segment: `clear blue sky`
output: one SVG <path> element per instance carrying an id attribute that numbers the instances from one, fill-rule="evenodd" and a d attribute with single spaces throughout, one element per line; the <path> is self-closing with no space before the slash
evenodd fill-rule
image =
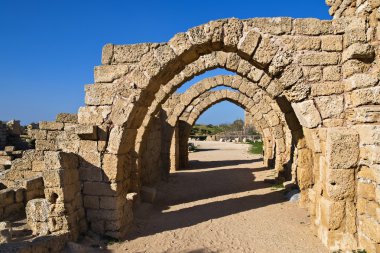
<path id="1" fill-rule="evenodd" d="M 163 42 L 169 40 L 174 34 L 215 19 L 234 17 L 240 18 L 285 16 L 296 17 L 313 17 L 330 20 L 324 0 L 276 0 L 256 1 L 252 0 L 240 1 L 215 0 L 171 1 L 158 0 L 154 1 L 144 0 L 139 1 L 87 0 L 77 1 L 0 0 L 0 120 L 19 119 L 25 124 L 34 121 L 53 120 L 58 112 L 75 112 L 84 103 L 84 85 L 93 83 L 93 66 L 100 65 L 101 49 L 105 43 L 125 44 L 147 42 Z M 211 109 L 201 117 L 200 122 L 216 124 L 231 121 L 242 116 L 242 111 L 228 103 L 222 103 Z M 214 71 L 204 75 L 204 77 L 223 72 Z"/>

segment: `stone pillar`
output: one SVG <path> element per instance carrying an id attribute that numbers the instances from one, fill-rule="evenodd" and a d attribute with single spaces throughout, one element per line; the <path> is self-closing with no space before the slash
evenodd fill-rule
<path id="1" fill-rule="evenodd" d="M 171 142 L 170 153 L 170 170 L 173 171 L 177 171 L 179 168 L 179 155 L 180 157 L 179 150 L 179 129 L 178 125 L 177 125 L 174 130 L 174 131 Z"/>
<path id="2" fill-rule="evenodd" d="M 45 187 L 44 191 L 46 199 L 49 205 L 48 224 L 49 231 L 52 233 L 60 231 L 69 231 L 73 240 L 76 240 L 80 233 L 87 231 L 81 191 L 81 187 L 79 179 L 78 164 L 78 158 L 76 154 L 51 151 L 46 151 L 44 158 L 46 169 L 43 173 L 43 178 Z"/>
<path id="3" fill-rule="evenodd" d="M 349 250 L 357 248 L 357 241 L 355 235 L 357 233 L 356 226 L 356 210 L 354 202 L 356 185 L 355 176 L 357 169 L 359 153 L 359 135 L 355 130 L 348 128 L 340 127 L 342 128 L 331 128 L 327 130 L 326 139 L 325 156 L 321 156 L 320 167 L 320 171 L 322 183 L 321 196 L 318 196 L 316 203 L 316 224 L 318 228 L 318 235 L 326 246 L 331 250 Z"/>

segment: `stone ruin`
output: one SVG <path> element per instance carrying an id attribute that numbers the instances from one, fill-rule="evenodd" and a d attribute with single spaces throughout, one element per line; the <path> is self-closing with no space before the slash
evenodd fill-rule
<path id="1" fill-rule="evenodd" d="M 277 180 L 296 184 L 301 192 L 300 205 L 308 208 L 315 233 L 330 250 L 343 250 L 364 249 L 368 252 L 380 252 L 380 141 L 379 30 L 380 0 L 327 0 L 333 20 L 279 18 L 225 19 L 213 21 L 176 35 L 166 43 L 149 43 L 130 45 L 105 44 L 102 54 L 102 65 L 94 68 L 95 83 L 85 86 L 85 106 L 79 108 L 77 115 L 59 114 L 55 122 L 40 122 L 39 129 L 31 129 L 30 134 L 35 141 L 35 149 L 24 151 L 22 157 L 13 161 L 2 177 L 0 195 L 1 239 L 0 252 L 59 252 L 68 241 L 75 241 L 83 234 L 94 234 L 120 239 L 127 234 L 133 222 L 133 208 L 155 183 L 168 177 L 170 172 L 187 166 L 187 142 L 190 128 L 203 111 L 218 102 L 228 100 L 242 107 L 252 115 L 256 128 L 262 135 L 265 148 L 264 161 L 277 171 Z M 225 68 L 237 76 L 219 76 L 202 81 L 182 94 L 174 94 L 175 90 L 193 77 L 215 68 Z M 21 240 L 12 239 L 12 214 L 25 215 L 32 236 Z M 211 91 L 213 86 L 229 86 L 235 90 Z"/>

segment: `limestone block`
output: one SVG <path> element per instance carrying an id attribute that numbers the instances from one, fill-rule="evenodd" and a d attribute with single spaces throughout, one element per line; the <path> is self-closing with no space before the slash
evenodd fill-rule
<path id="1" fill-rule="evenodd" d="M 321 123 L 321 117 L 319 113 L 312 100 L 308 100 L 303 102 L 297 103 L 293 103 L 291 104 L 298 119 L 301 125 L 308 128 L 313 128 L 317 126 Z"/>
<path id="2" fill-rule="evenodd" d="M 101 61 L 103 65 L 106 65 L 111 64 L 112 59 L 113 55 L 113 51 L 114 45 L 109 43 L 109 44 L 104 45 L 102 49 L 102 59 Z"/>
<path id="3" fill-rule="evenodd" d="M 63 113 L 59 113 L 56 118 L 56 122 L 67 123 L 77 123 L 78 119 L 77 114 Z"/>
<path id="4" fill-rule="evenodd" d="M 58 170 L 46 170 L 43 174 L 44 184 L 45 186 L 50 188 L 55 187 L 63 187 L 79 182 L 79 176 L 77 171 L 76 170 L 68 169 L 60 169 Z"/>
<path id="5" fill-rule="evenodd" d="M 341 67 L 337 66 L 330 66 L 323 68 L 323 79 L 326 81 L 337 81 L 341 79 Z"/>
<path id="6" fill-rule="evenodd" d="M 57 150 L 57 146 L 55 140 L 39 140 L 37 139 L 35 144 L 36 148 L 36 150 L 43 151 L 53 151 Z"/>
<path id="7" fill-rule="evenodd" d="M 129 132 L 133 137 L 133 133 L 137 133 L 137 129 L 127 129 L 123 127 L 117 126 L 116 126 L 111 129 L 110 134 L 109 140 L 107 148 L 108 153 L 117 154 L 124 154 L 131 148 L 134 143 L 134 140 L 128 139 L 127 136 Z"/>
<path id="8" fill-rule="evenodd" d="M 303 73 L 306 79 L 311 82 L 318 81 L 320 81 L 321 80 L 323 76 L 322 67 L 318 66 L 312 67 L 304 67 L 306 66 L 302 67 Z"/>
<path id="9" fill-rule="evenodd" d="M 340 54 L 339 53 L 331 52 L 308 52 L 298 57 L 300 58 L 300 64 L 306 66 L 328 65 L 334 65 L 338 64 L 340 58 Z"/>
<path id="10" fill-rule="evenodd" d="M 358 186 L 357 193 L 358 197 L 365 199 L 369 201 L 374 201 L 376 198 L 376 185 L 373 183 L 367 182 L 367 181 L 362 179 L 358 184 Z"/>
<path id="11" fill-rule="evenodd" d="M 285 69 L 283 74 L 279 80 L 279 82 L 283 83 L 285 88 L 291 87 L 294 84 L 303 76 L 303 73 L 301 68 L 295 65 L 290 65 Z"/>
<path id="12" fill-rule="evenodd" d="M 380 243 L 380 223 L 374 219 L 370 217 L 365 216 L 361 216 L 359 219 L 359 230 L 369 238 L 370 238 L 372 242 Z"/>
<path id="13" fill-rule="evenodd" d="M 375 86 L 378 84 L 379 80 L 375 75 L 373 75 L 365 73 L 366 74 L 356 74 L 352 76 L 344 81 L 346 91 L 351 91 L 358 88 L 363 88 Z"/>
<path id="14" fill-rule="evenodd" d="M 33 139 L 42 140 L 46 140 L 47 135 L 47 131 L 46 130 L 32 129 L 28 129 L 28 135 Z"/>
<path id="15" fill-rule="evenodd" d="M 252 56 L 261 38 L 261 34 L 258 32 L 254 30 L 252 30 L 244 34 L 240 41 L 238 45 L 238 50 L 250 57 Z"/>
<path id="16" fill-rule="evenodd" d="M 191 47 L 191 43 L 187 34 L 188 33 L 177 33 L 173 38 L 172 37 L 168 43 L 168 44 L 174 51 L 177 55 L 180 55 Z"/>
<path id="17" fill-rule="evenodd" d="M 346 206 L 344 201 L 336 201 L 330 200 L 324 197 L 320 198 L 321 220 L 322 225 L 326 226 L 329 229 L 335 230 L 341 227 L 344 218 L 345 210 L 345 206 Z"/>
<path id="18" fill-rule="evenodd" d="M 45 165 L 48 170 L 65 169 L 76 169 L 78 166 L 78 157 L 76 154 L 61 152 L 57 152 L 49 151 L 44 153 L 44 159 Z"/>
<path id="19" fill-rule="evenodd" d="M 380 108 L 377 107 L 379 106 L 362 106 L 358 108 L 353 108 L 349 110 L 346 110 L 347 120 L 358 123 L 369 123 L 380 122 Z"/>
<path id="20" fill-rule="evenodd" d="M 242 36 L 243 24 L 241 20 L 234 18 L 230 18 L 223 26 L 223 31 L 224 29 L 223 36 L 224 34 L 223 42 L 225 47 L 234 47 L 238 44 L 241 37 Z"/>
<path id="21" fill-rule="evenodd" d="M 109 106 L 88 106 L 84 107 L 80 107 L 79 110 L 78 117 L 78 121 L 80 124 L 97 125 L 101 125 L 110 114 L 111 112 L 111 107 Z"/>
<path id="22" fill-rule="evenodd" d="M 328 96 L 323 96 L 315 98 L 315 103 L 318 108 L 321 115 L 322 119 L 330 118 L 336 116 L 338 116 L 343 112 L 344 108 L 344 100 L 343 95 L 332 95 Z"/>
<path id="23" fill-rule="evenodd" d="M 105 154 L 103 158 L 103 171 L 105 176 L 107 180 L 111 180 L 118 181 L 123 179 L 123 173 L 121 173 L 126 167 L 126 159 L 125 155 L 124 155 Z"/>
<path id="24" fill-rule="evenodd" d="M 250 19 L 246 21 L 248 27 L 257 28 L 261 31 L 271 34 L 278 35 L 286 34 L 290 34 L 292 29 L 292 18 L 280 17 L 278 18 L 256 18 Z"/>
<path id="25" fill-rule="evenodd" d="M 312 154 L 310 149 L 300 149 L 299 151 L 298 149 L 297 160 L 297 178 L 299 186 L 301 190 L 304 190 L 308 188 L 313 185 L 313 176 L 312 169 L 313 167 Z"/>
<path id="26" fill-rule="evenodd" d="M 345 32 L 343 36 L 343 41 L 345 49 L 346 48 L 351 45 L 355 43 L 361 42 L 365 42 L 366 40 L 366 23 L 365 19 L 359 18 L 353 18 L 348 20 L 351 22 L 348 22 L 346 28 L 345 27 Z"/>
<path id="27" fill-rule="evenodd" d="M 357 43 L 353 44 L 343 51 L 342 60 L 344 62 L 351 59 L 370 60 L 372 60 L 373 59 L 375 54 L 374 49 L 371 45 L 367 44 L 366 44 Z"/>
<path id="28" fill-rule="evenodd" d="M 93 125 L 79 125 L 75 127 L 75 133 L 83 140 L 96 140 L 97 138 L 97 131 L 98 127 Z"/>
<path id="29" fill-rule="evenodd" d="M 141 44 L 121 45 L 114 45 L 113 48 L 113 55 L 112 59 L 114 64 L 117 63 L 132 63 L 140 61 L 142 56 L 146 54 L 150 49 L 151 46 L 157 45 L 158 44 L 144 43 L 139 43 Z M 123 66 L 120 64 L 118 64 L 118 66 Z"/>
<path id="30" fill-rule="evenodd" d="M 96 83 L 94 84 L 86 85 L 85 88 L 85 101 L 86 105 L 111 105 L 115 96 L 119 90 L 125 89 L 126 90 L 130 88 L 127 85 L 111 83 Z"/>
<path id="31" fill-rule="evenodd" d="M 348 199 L 351 201 L 353 200 L 355 193 L 355 183 L 354 170 L 344 169 L 330 169 L 328 168 L 326 172 L 326 193 L 329 198 L 336 201 Z"/>
<path id="32" fill-rule="evenodd" d="M 355 167 L 358 161 L 359 153 L 359 134 L 354 130 L 346 128 L 331 128 L 327 130 L 326 153 L 327 162 L 328 168 L 333 169 L 347 169 Z"/>
<path id="33" fill-rule="evenodd" d="M 83 192 L 85 195 L 96 196 L 117 196 L 118 194 L 118 192 L 113 190 L 111 187 L 111 184 L 102 182 L 84 182 L 84 185 Z"/>
<path id="34" fill-rule="evenodd" d="M 63 130 L 64 124 L 60 122 L 53 122 L 41 121 L 39 124 L 39 128 L 42 130 Z"/>
<path id="35" fill-rule="evenodd" d="M 322 44 L 322 50 L 325 51 L 342 51 L 343 49 L 343 37 L 339 35 L 327 35 L 329 36 L 324 36 L 321 38 Z"/>
<path id="36" fill-rule="evenodd" d="M 126 199 L 121 197 L 106 197 L 102 196 L 104 197 L 100 197 L 100 208 L 102 209 L 111 210 L 115 210 L 120 208 L 124 206 L 126 202 Z"/>
<path id="37" fill-rule="evenodd" d="M 358 132 L 360 136 L 360 144 L 363 145 L 379 145 L 380 143 L 380 126 L 372 125 L 359 125 L 354 128 L 358 131 Z"/>
<path id="38" fill-rule="evenodd" d="M 263 37 L 253 57 L 253 60 L 264 66 L 267 66 L 272 60 L 276 54 L 278 50 L 278 46 L 275 44 L 273 40 L 268 37 Z"/>
<path id="39" fill-rule="evenodd" d="M 37 176 L 35 177 L 26 179 L 22 181 L 22 187 L 29 191 L 32 190 L 43 189 L 44 186 L 42 177 L 41 176 Z"/>
<path id="40" fill-rule="evenodd" d="M 305 35 L 318 35 L 327 33 L 330 22 L 322 21 L 318 19 L 312 18 L 305 18 L 301 19 L 295 19 L 293 24 L 294 26 L 293 30 L 294 30 L 296 34 Z"/>
<path id="41" fill-rule="evenodd" d="M 377 104 L 380 100 L 380 87 L 378 87 L 380 86 L 362 89 L 357 89 L 346 95 L 346 106 L 349 107 L 355 107 L 360 105 L 371 104 Z"/>
<path id="42" fill-rule="evenodd" d="M 45 235 L 49 234 L 49 230 L 47 222 L 48 222 L 49 210 L 49 203 L 44 199 L 34 199 L 27 202 L 26 209 L 27 222 L 29 226 L 32 230 L 34 235 Z"/>
<path id="43" fill-rule="evenodd" d="M 295 46 L 297 50 L 319 50 L 321 47 L 321 41 L 319 37 L 309 36 L 296 36 L 295 39 Z"/>
<path id="44" fill-rule="evenodd" d="M 129 65 L 123 64 L 120 64 L 116 65 L 107 65 L 99 66 L 95 67 L 94 72 L 94 79 L 95 83 L 111 83 L 116 80 L 120 78 L 130 72 L 131 68 Z"/>
<path id="45" fill-rule="evenodd" d="M 357 73 L 363 73 L 367 71 L 369 69 L 370 65 L 365 63 L 364 62 L 359 60 L 353 59 L 354 60 L 349 60 L 343 63 L 342 68 L 343 77 L 346 78 L 347 78 Z"/>
<path id="46" fill-rule="evenodd" d="M 103 180 L 102 169 L 98 167 L 94 166 L 89 166 L 89 164 L 83 162 L 82 165 L 84 166 L 80 166 L 79 169 L 79 174 L 80 180 L 85 181 L 97 181 L 99 182 Z"/>

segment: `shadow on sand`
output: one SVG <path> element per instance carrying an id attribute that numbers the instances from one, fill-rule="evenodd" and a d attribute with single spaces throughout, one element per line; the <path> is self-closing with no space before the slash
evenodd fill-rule
<path id="1" fill-rule="evenodd" d="M 170 179 L 169 183 L 161 185 L 156 204 L 151 207 L 150 214 L 156 218 L 149 220 L 149 225 L 144 227 L 142 230 L 137 229 L 128 235 L 126 239 L 130 240 L 163 232 L 191 226 L 207 221 L 266 206 L 283 202 L 285 201 L 283 195 L 280 191 L 273 191 L 265 194 L 257 195 L 252 194 L 247 196 L 214 201 L 180 209 L 175 211 L 165 212 L 170 206 L 232 194 L 250 191 L 258 189 L 271 187 L 271 185 L 260 181 L 255 181 L 254 172 L 261 171 L 267 168 L 238 168 L 234 169 L 225 169 L 177 172 Z M 144 222 L 147 217 L 143 217 L 140 221 Z M 197 252 L 208 252 L 201 249 Z M 222 161 L 224 165 L 230 161 Z M 241 161 L 231 161 L 234 163 Z M 252 163 L 252 159 L 248 162 Z"/>

